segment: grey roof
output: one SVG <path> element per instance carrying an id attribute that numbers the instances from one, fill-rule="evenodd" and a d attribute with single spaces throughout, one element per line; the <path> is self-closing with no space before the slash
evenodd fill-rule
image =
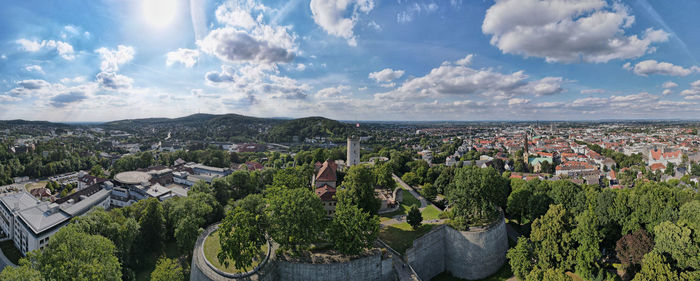
<path id="1" fill-rule="evenodd" d="M 11 211 L 17 206 L 19 210 L 25 209 L 32 206 L 37 205 L 40 201 L 35 198 L 28 193 L 24 191 L 21 192 L 8 194 L 0 197 L 0 201 L 5 207 Z"/>
<path id="2" fill-rule="evenodd" d="M 50 207 L 48 202 L 44 202 L 22 210 L 18 212 L 19 216 L 32 230 L 36 234 L 38 234 L 45 230 L 62 223 L 70 219 L 70 215 L 59 211 Z"/>
<path id="3" fill-rule="evenodd" d="M 141 184 L 141 183 L 149 181 L 151 179 L 151 175 L 145 172 L 135 171 L 129 171 L 127 172 L 123 172 L 116 175 L 115 175 L 114 179 L 120 182 L 121 183 L 131 185 Z"/>
<path id="4" fill-rule="evenodd" d="M 100 202 L 106 199 L 110 195 L 110 191 L 105 189 L 101 189 L 101 190 L 88 197 L 85 198 L 76 203 L 72 204 L 65 203 L 60 206 L 60 209 L 71 216 L 77 216 L 82 214 L 86 212 L 91 208 Z"/>

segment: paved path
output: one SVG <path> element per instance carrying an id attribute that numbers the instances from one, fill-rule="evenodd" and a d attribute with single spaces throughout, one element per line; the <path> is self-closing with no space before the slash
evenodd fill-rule
<path id="1" fill-rule="evenodd" d="M 400 178 L 394 174 L 392 174 L 392 176 L 397 183 L 404 189 L 409 191 L 412 195 L 420 201 L 421 205 L 419 209 L 422 210 L 428 206 L 428 205 L 432 205 L 434 207 L 438 210 L 440 210 L 440 209 L 436 207 L 436 206 L 426 199 L 421 195 L 412 187 L 407 184 Z"/>

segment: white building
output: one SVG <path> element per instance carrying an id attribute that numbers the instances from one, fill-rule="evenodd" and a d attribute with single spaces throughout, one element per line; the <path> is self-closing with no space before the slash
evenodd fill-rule
<path id="1" fill-rule="evenodd" d="M 82 215 L 95 206 L 100 206 L 108 209 L 110 201 L 110 192 L 96 184 L 96 188 L 83 190 L 53 203 L 40 201 L 35 198 L 25 191 L 0 196 L 0 230 L 12 240 L 17 248 L 24 254 L 37 249 L 42 249 L 48 242 L 51 236 L 68 223 L 71 218 Z"/>

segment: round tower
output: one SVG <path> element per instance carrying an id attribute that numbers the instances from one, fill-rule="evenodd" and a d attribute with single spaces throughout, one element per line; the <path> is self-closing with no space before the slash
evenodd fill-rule
<path id="1" fill-rule="evenodd" d="M 348 167 L 359 164 L 360 162 L 360 139 L 354 136 L 352 136 L 347 138 L 347 165 Z"/>

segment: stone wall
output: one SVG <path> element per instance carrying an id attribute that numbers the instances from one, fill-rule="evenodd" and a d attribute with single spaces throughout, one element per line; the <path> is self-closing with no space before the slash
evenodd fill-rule
<path id="1" fill-rule="evenodd" d="M 306 263 L 298 263 L 278 260 L 276 263 L 280 281 L 298 281 L 349 280 L 386 281 L 395 280 L 395 275 L 393 270 L 393 266 L 389 258 L 382 259 L 381 251 L 377 250 L 375 254 L 341 263 L 316 264 Z"/>
<path id="2" fill-rule="evenodd" d="M 406 251 L 406 258 L 419 276 L 424 280 L 429 280 L 443 271 L 448 271 L 455 277 L 472 280 L 481 279 L 489 276 L 498 271 L 506 261 L 506 253 L 508 249 L 508 241 L 504 220 L 502 216 L 499 221 L 485 228 L 474 228 L 469 231 L 459 231 L 445 225 L 437 227 L 427 234 L 415 240 L 412 247 Z"/>

